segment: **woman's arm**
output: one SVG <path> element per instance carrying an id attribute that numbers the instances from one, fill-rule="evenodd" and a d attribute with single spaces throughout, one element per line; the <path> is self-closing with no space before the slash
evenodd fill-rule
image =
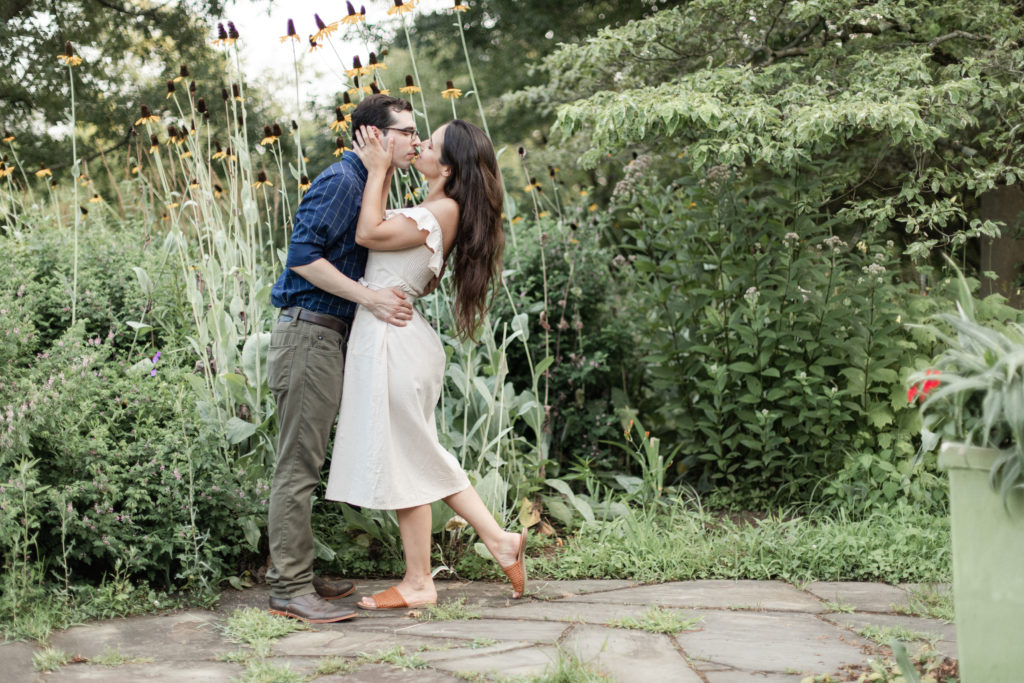
<path id="1" fill-rule="evenodd" d="M 384 216 L 389 185 L 393 172 L 391 161 L 394 148 L 394 139 L 388 137 L 386 149 L 378 134 L 365 134 L 367 129 L 363 128 L 356 132 L 356 152 L 367 168 L 368 175 L 356 228 L 355 240 L 359 245 L 372 249 L 385 251 L 405 249 L 426 243 L 426 232 L 419 230 L 414 219 L 399 215 L 385 221 Z"/>

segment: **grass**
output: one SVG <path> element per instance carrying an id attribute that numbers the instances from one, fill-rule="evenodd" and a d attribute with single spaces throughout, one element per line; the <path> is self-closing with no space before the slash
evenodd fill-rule
<path id="1" fill-rule="evenodd" d="M 415 618 L 426 621 L 446 621 L 479 619 L 481 615 L 468 609 L 465 604 L 465 598 L 460 598 L 445 603 L 430 606 L 419 612 Z"/>
<path id="2" fill-rule="evenodd" d="M 152 662 L 152 659 L 144 658 L 134 658 L 123 654 L 117 648 L 111 647 L 107 647 L 97 656 L 91 658 L 90 663 L 111 668 L 121 666 L 128 663 L 135 663 Z"/>
<path id="3" fill-rule="evenodd" d="M 470 648 L 475 649 L 479 649 L 489 647 L 497 644 L 499 641 L 489 638 L 475 638 L 469 645 Z"/>
<path id="4" fill-rule="evenodd" d="M 557 652 L 557 657 L 542 675 L 529 679 L 530 683 L 606 683 L 614 679 L 587 665 L 580 657 L 559 648 Z"/>
<path id="5" fill-rule="evenodd" d="M 33 653 L 33 666 L 36 671 L 40 672 L 55 671 L 69 662 L 70 662 L 70 656 L 62 650 L 52 647 L 48 647 Z"/>
<path id="6" fill-rule="evenodd" d="M 942 620 L 948 623 L 954 622 L 954 613 L 953 594 L 950 588 L 945 589 L 928 585 L 924 585 L 908 590 L 907 595 L 907 605 L 897 604 L 892 606 L 895 612 L 916 616 L 928 617 Z"/>
<path id="7" fill-rule="evenodd" d="M 389 649 L 383 650 L 375 654 L 363 653 L 359 654 L 357 662 L 362 663 L 386 663 L 400 668 L 404 670 L 411 669 L 421 669 L 427 667 L 427 662 L 418 656 L 405 654 L 404 648 L 397 645 Z"/>
<path id="8" fill-rule="evenodd" d="M 272 615 L 265 611 L 254 607 L 236 609 L 228 619 L 222 630 L 226 638 L 234 642 L 249 645 L 259 657 L 264 657 L 269 654 L 271 642 L 276 639 L 297 631 L 309 630 L 308 625 L 293 619 Z"/>
<path id="9" fill-rule="evenodd" d="M 702 619 L 701 617 L 687 617 L 678 611 L 652 607 L 639 620 L 629 617 L 609 622 L 609 626 L 620 628 L 642 630 L 654 633 L 660 633 L 674 635 L 694 628 Z"/>
<path id="10" fill-rule="evenodd" d="M 823 601 L 824 606 L 831 612 L 836 613 L 853 613 L 855 610 L 855 606 L 840 602 L 842 601 Z"/>
<path id="11" fill-rule="evenodd" d="M 315 676 L 340 675 L 344 675 L 355 672 L 359 668 L 358 664 L 351 662 L 340 657 L 328 657 L 320 660 L 314 672 Z"/>
<path id="12" fill-rule="evenodd" d="M 667 506 L 633 509 L 613 519 L 589 523 L 572 536 L 560 552 L 532 559 L 534 573 L 556 579 L 616 578 L 655 582 L 704 579 L 783 580 L 795 584 L 811 581 L 878 581 L 887 583 L 948 581 L 951 576 L 951 548 L 948 519 L 903 508 L 876 513 L 859 520 L 821 515 L 785 518 L 779 515 L 749 522 L 715 517 L 692 503 L 677 501 Z"/>
<path id="13" fill-rule="evenodd" d="M 293 670 L 287 666 L 278 666 L 266 660 L 253 660 L 248 663 L 246 670 L 239 680 L 243 683 L 307 683 L 307 677 Z"/>
<path id="14" fill-rule="evenodd" d="M 857 630 L 858 634 L 881 645 L 889 645 L 894 640 L 905 642 L 916 642 L 920 641 L 927 642 L 931 647 L 941 637 L 936 634 L 913 631 L 897 626 L 885 626 L 867 625 Z"/>

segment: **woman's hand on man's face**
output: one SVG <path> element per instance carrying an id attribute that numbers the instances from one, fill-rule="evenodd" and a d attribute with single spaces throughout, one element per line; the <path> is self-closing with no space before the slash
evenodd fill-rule
<path id="1" fill-rule="evenodd" d="M 355 132 L 355 151 L 368 171 L 375 171 L 386 172 L 391 165 L 395 142 L 394 138 L 390 136 L 386 139 L 382 138 L 379 129 L 373 127 L 365 126 Z"/>

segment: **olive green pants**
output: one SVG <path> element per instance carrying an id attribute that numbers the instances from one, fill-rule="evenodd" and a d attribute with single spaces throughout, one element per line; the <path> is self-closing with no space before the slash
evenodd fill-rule
<path id="1" fill-rule="evenodd" d="M 314 546 L 311 519 L 312 496 L 319 482 L 332 430 L 341 403 L 346 336 L 326 327 L 294 319 L 278 321 L 272 331 L 268 357 L 268 384 L 276 400 L 279 435 L 275 468 L 269 505 L 268 530 L 271 564 L 266 576 L 274 598 L 291 598 L 312 592 Z"/>

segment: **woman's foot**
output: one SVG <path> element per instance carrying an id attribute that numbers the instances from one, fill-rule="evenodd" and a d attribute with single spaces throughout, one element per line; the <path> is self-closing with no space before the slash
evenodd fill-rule
<path id="1" fill-rule="evenodd" d="M 524 594 L 526 582 L 525 551 L 528 529 L 524 529 L 521 534 L 505 533 L 500 552 L 494 554 L 499 566 L 513 584 L 513 599 L 518 599 Z"/>
<path id="2" fill-rule="evenodd" d="M 437 595 L 432 579 L 425 582 L 414 582 L 405 578 L 401 583 L 377 595 L 381 596 L 382 605 L 378 605 L 373 596 L 364 596 L 357 604 L 360 608 L 372 610 L 377 609 L 413 608 L 436 605 Z M 392 594 L 385 596 L 383 594 L 393 589 L 397 590 L 398 596 Z M 404 601 L 404 605 L 399 602 L 397 600 Z"/>

